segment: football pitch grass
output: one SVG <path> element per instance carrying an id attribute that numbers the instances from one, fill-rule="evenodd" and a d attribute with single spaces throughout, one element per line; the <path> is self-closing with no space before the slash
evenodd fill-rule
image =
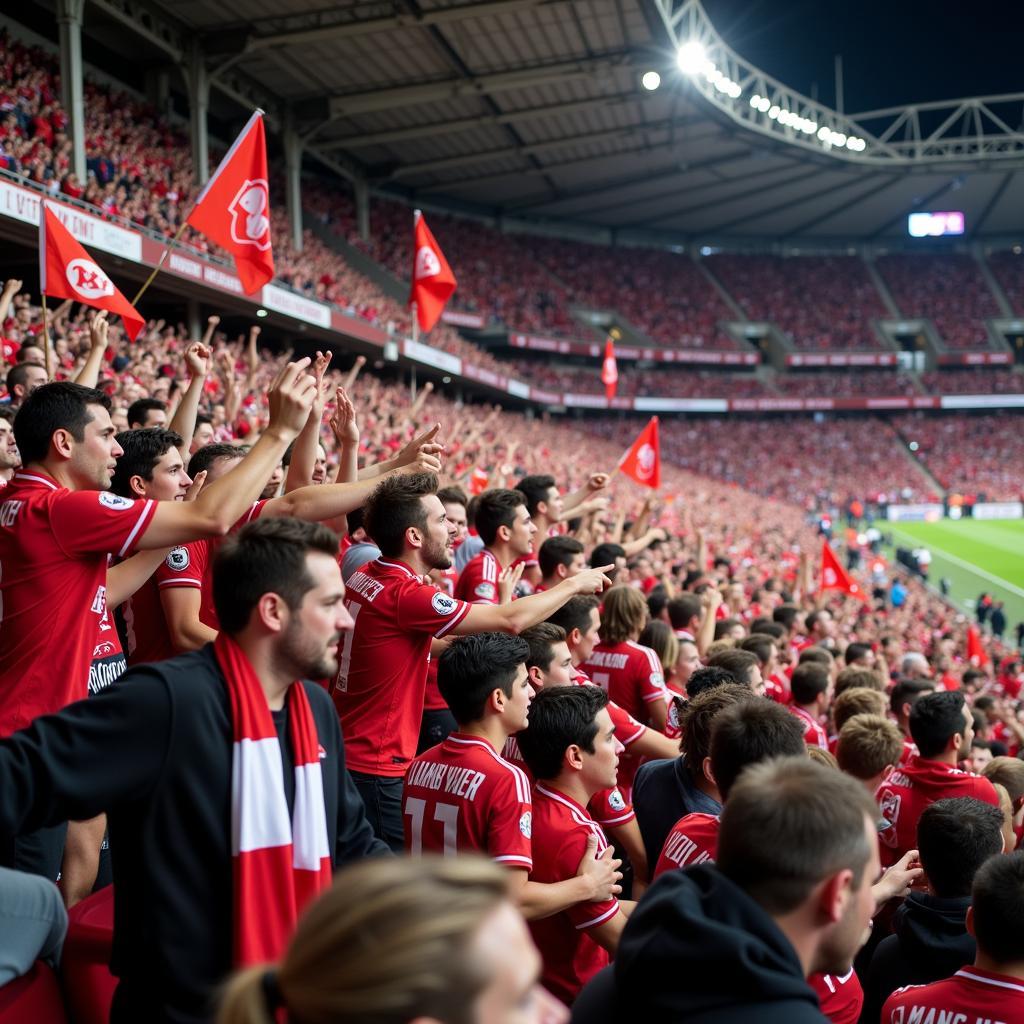
<path id="1" fill-rule="evenodd" d="M 984 520 L 963 519 L 958 521 L 944 520 L 934 523 L 886 523 L 882 530 L 892 532 L 898 546 L 927 547 L 933 556 L 928 581 L 937 588 L 942 577 L 950 580 L 950 597 L 973 618 L 975 603 L 981 592 L 987 592 L 1004 602 L 1008 625 L 1005 639 L 1013 643 L 1013 630 L 1017 622 L 1024 620 L 1024 520 Z"/>

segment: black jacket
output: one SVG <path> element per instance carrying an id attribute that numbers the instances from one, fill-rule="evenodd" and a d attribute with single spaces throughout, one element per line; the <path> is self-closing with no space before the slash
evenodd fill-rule
<path id="1" fill-rule="evenodd" d="M 232 723 L 225 681 L 209 645 L 198 652 L 129 670 L 114 686 L 86 701 L 77 702 L 0 742 L 0 835 L 7 836 L 61 822 L 108 813 L 116 894 L 112 971 L 121 978 L 112 1020 L 194 1024 L 211 1019 L 211 995 L 232 968 L 231 784 Z M 387 851 L 368 826 L 361 800 L 346 772 L 341 733 L 334 705 L 322 687 L 304 682 L 321 744 L 328 835 L 334 837 L 332 856 L 335 865 Z M 273 713 L 279 736 L 289 809 L 294 799 L 293 763 L 285 710 Z"/>
<path id="2" fill-rule="evenodd" d="M 793 947 L 768 914 L 750 897 L 709 864 L 681 871 L 667 872 L 656 881 L 638 905 L 624 929 L 610 976 L 603 971 L 583 990 L 574 1007 L 573 1024 L 634 1024 L 645 1021 L 667 1024 L 828 1024 L 820 1012 L 817 996 L 808 985 Z M 591 998 L 590 985 L 594 985 L 598 998 Z"/>
<path id="3" fill-rule="evenodd" d="M 863 984 L 865 1000 L 860 1020 L 862 1024 L 877 1024 L 885 1001 L 896 989 L 907 985 L 927 984 L 951 976 L 962 967 L 973 963 L 975 955 L 975 941 L 966 931 L 966 913 L 970 903 L 970 897 L 943 899 L 924 893 L 912 892 L 892 917 L 893 933 L 881 941 L 874 952 Z"/>

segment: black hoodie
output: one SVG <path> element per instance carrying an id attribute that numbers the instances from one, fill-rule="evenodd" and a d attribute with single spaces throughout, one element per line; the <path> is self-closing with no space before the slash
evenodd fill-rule
<path id="1" fill-rule="evenodd" d="M 794 948 L 766 911 L 710 864 L 681 871 L 665 872 L 648 891 L 625 926 L 612 969 L 614 973 L 614 998 L 588 1001 L 586 990 L 574 1008 L 574 1024 L 632 1024 L 641 1020 L 663 1024 L 828 1024 L 820 1012 L 817 996 L 807 984 Z M 595 980 L 611 987 L 600 975 Z"/>
<path id="2" fill-rule="evenodd" d="M 880 942 L 873 955 L 864 984 L 865 1000 L 860 1020 L 862 1024 L 877 1024 L 885 1001 L 897 988 L 913 984 L 927 984 L 950 976 L 965 965 L 974 963 L 975 941 L 966 931 L 966 914 L 971 898 L 939 898 L 926 893 L 912 892 L 893 916 L 892 929 L 894 933 Z"/>

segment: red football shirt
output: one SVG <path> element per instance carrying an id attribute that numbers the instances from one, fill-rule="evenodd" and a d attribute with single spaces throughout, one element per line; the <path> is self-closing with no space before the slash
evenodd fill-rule
<path id="1" fill-rule="evenodd" d="M 612 918 L 619 910 L 618 900 L 612 899 L 597 903 L 580 903 L 547 918 L 528 922 L 533 939 L 541 954 L 543 963 L 542 985 L 565 1003 L 571 1003 L 588 980 L 610 962 L 609 953 L 586 934 L 587 930 Z M 558 882 L 575 876 L 590 836 L 597 839 L 597 856 L 609 846 L 602 830 L 577 802 L 543 783 L 536 783 L 533 793 L 532 880 L 544 883 Z"/>
<path id="2" fill-rule="evenodd" d="M 195 558 L 205 567 L 202 579 L 202 597 L 200 611 L 200 620 L 210 628 L 219 632 L 220 626 L 213 599 L 213 567 L 215 554 L 223 542 L 223 537 L 212 537 L 199 542 L 206 550 L 195 549 Z M 255 502 L 248 511 L 233 524 L 229 533 L 233 533 L 245 525 L 260 517 L 269 499 L 262 499 Z"/>
<path id="3" fill-rule="evenodd" d="M 813 974 L 808 977 L 808 983 L 818 995 L 821 1011 L 834 1024 L 857 1024 L 863 1007 L 864 995 L 862 984 L 852 968 L 845 976 L 822 974 Z"/>
<path id="4" fill-rule="evenodd" d="M 812 715 L 803 709 L 795 705 L 787 705 L 789 711 L 800 720 L 805 730 L 805 743 L 809 746 L 816 746 L 823 750 L 828 750 L 828 737 L 826 731 Z"/>
<path id="5" fill-rule="evenodd" d="M 354 627 L 342 640 L 339 662 L 339 672 L 334 698 L 341 718 L 348 768 L 376 776 L 402 777 L 415 754 L 420 730 L 431 637 L 445 636 L 469 613 L 471 605 L 443 593 L 420 579 L 406 564 L 381 558 L 364 565 L 348 580 L 346 606 L 354 621 Z"/>
<path id="6" fill-rule="evenodd" d="M 581 666 L 593 682 L 607 692 L 610 698 L 636 718 L 642 720 L 648 717 L 647 704 L 657 701 L 665 702 L 666 696 L 662 667 L 654 651 L 630 640 L 616 645 L 597 644 L 587 661 Z"/>
<path id="7" fill-rule="evenodd" d="M 173 644 L 160 595 L 165 589 L 189 589 L 202 590 L 209 547 L 207 540 L 198 540 L 172 549 L 150 579 L 122 606 L 126 629 L 128 664 L 133 665 L 161 661 L 181 653 Z"/>
<path id="8" fill-rule="evenodd" d="M 1011 1024 L 1024 1020 L 1024 984 L 1019 979 L 990 972 L 974 966 L 966 966 L 949 978 L 927 985 L 900 988 L 890 996 L 884 1005 L 881 1017 L 882 1024 L 941 1024 Z"/>
<path id="9" fill-rule="evenodd" d="M 454 596 L 465 602 L 495 605 L 499 604 L 498 579 L 501 571 L 501 567 L 492 552 L 485 548 L 465 565 L 456 584 Z"/>
<path id="10" fill-rule="evenodd" d="M 62 487 L 46 474 L 19 471 L 4 491 L 0 509 L 0 611 L 0 735 L 7 735 L 28 725 L 38 715 L 56 712 L 72 701 L 85 698 L 101 620 L 106 614 L 107 553 L 127 557 L 151 521 L 157 505 L 153 500 L 134 501 L 103 491 L 72 491 Z"/>
<path id="11" fill-rule="evenodd" d="M 720 824 L 720 816 L 703 813 L 691 813 L 682 817 L 673 827 L 666 838 L 652 877 L 657 877 L 667 871 L 715 861 Z"/>
<path id="12" fill-rule="evenodd" d="M 884 866 L 893 864 L 908 850 L 917 848 L 916 829 L 920 816 L 927 807 L 940 799 L 972 797 L 999 808 L 998 794 L 989 780 L 931 760 L 917 757 L 904 766 L 897 768 L 875 793 L 882 817 L 892 826 L 879 833 L 881 854 Z"/>
<path id="13" fill-rule="evenodd" d="M 511 867 L 531 869 L 533 865 L 531 854 L 531 798 L 529 781 L 523 770 L 501 758 L 485 739 L 453 733 L 443 742 L 413 760 L 406 775 L 403 793 L 403 811 L 406 848 L 414 855 L 428 852 L 454 856 L 460 853 L 481 853 Z"/>

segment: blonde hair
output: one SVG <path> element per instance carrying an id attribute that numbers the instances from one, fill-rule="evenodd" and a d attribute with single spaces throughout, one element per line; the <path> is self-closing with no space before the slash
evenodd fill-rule
<path id="1" fill-rule="evenodd" d="M 646 624 L 648 613 L 646 600 L 639 590 L 627 585 L 617 585 L 608 590 L 602 600 L 600 628 L 599 632 L 602 644 L 615 645 L 630 639 L 635 634 L 639 634 Z"/>
<path id="2" fill-rule="evenodd" d="M 834 755 L 827 750 L 821 748 L 816 746 L 807 746 L 807 755 L 809 759 L 824 767 L 837 772 L 840 770 L 838 762 Z"/>
<path id="3" fill-rule="evenodd" d="M 847 690 L 853 688 L 865 688 L 880 692 L 884 694 L 886 689 L 884 680 L 880 672 L 854 665 L 844 667 L 837 675 L 835 686 L 835 693 L 837 697 Z"/>
<path id="4" fill-rule="evenodd" d="M 898 765 L 903 751 L 903 738 L 897 726 L 882 715 L 868 714 L 857 714 L 847 720 L 840 730 L 836 753 L 840 769 L 861 781 L 873 779 L 888 767 Z"/>
<path id="5" fill-rule="evenodd" d="M 1024 762 L 1015 757 L 1000 756 L 995 758 L 984 767 L 981 774 L 995 784 L 1003 787 L 1007 792 L 1011 800 L 1015 803 L 1024 796 Z"/>
<path id="6" fill-rule="evenodd" d="M 832 712 L 835 731 L 840 732 L 847 721 L 859 714 L 884 716 L 887 709 L 887 705 L 884 694 L 876 690 L 863 687 L 853 687 L 843 691 L 833 702 Z"/>
<path id="7" fill-rule="evenodd" d="M 448 1024 L 470 1024 L 473 1002 L 489 980 L 484 969 L 467 950 L 484 921 L 508 898 L 507 873 L 487 859 L 468 856 L 450 859 L 432 857 L 374 859 L 358 863 L 338 873 L 333 886 L 306 911 L 280 964 L 248 968 L 235 975 L 225 989 L 217 1024 L 274 1024 L 276 1009 L 267 995 L 268 970 L 274 973 L 271 987 L 286 1010 L 289 1024 L 404 1024 L 420 1016 L 433 1017 Z"/>

